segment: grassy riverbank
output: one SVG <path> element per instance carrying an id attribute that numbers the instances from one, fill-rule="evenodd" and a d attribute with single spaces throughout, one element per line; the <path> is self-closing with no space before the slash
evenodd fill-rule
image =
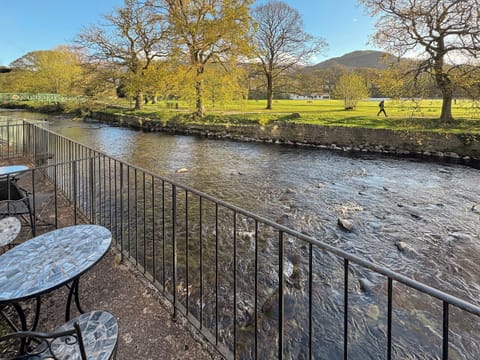
<path id="1" fill-rule="evenodd" d="M 273 110 L 265 110 L 265 101 L 258 101 L 252 100 L 235 103 L 212 109 L 207 108 L 206 116 L 200 119 L 191 117 L 192 110 L 190 105 L 182 102 L 164 101 L 153 104 L 146 104 L 141 111 L 133 111 L 130 103 L 124 100 L 111 100 L 107 103 L 97 104 L 89 103 L 88 107 L 114 114 L 120 114 L 147 117 L 164 123 L 168 122 L 222 124 L 255 124 L 264 125 L 277 121 L 292 123 L 331 126 L 353 127 L 430 132 L 480 134 L 480 105 L 468 100 L 458 100 L 454 102 L 452 110 L 455 121 L 448 124 L 439 122 L 441 100 L 424 100 L 420 101 L 400 100 L 388 100 L 385 107 L 389 117 L 376 116 L 378 109 L 377 101 L 360 101 L 355 109 L 347 111 L 343 109 L 343 102 L 339 100 L 274 100 Z M 84 113 L 86 113 L 73 104 L 64 104 L 48 105 L 30 102 L 22 102 L 22 105 L 33 111 Z M 14 106 L 19 104 L 10 104 Z"/>
<path id="2" fill-rule="evenodd" d="M 360 101 L 355 109 L 347 111 L 343 109 L 343 102 L 339 100 L 276 100 L 273 105 L 273 110 L 265 110 L 265 101 L 250 100 L 246 102 L 232 104 L 221 109 L 209 110 L 203 119 L 194 119 L 189 115 L 191 111 L 187 104 L 179 103 L 179 109 L 171 109 L 177 103 L 167 102 L 145 105 L 141 111 L 133 111 L 128 108 L 104 109 L 109 112 L 154 118 L 165 122 L 173 119 L 182 122 L 199 122 L 225 124 L 255 124 L 265 125 L 275 121 L 283 121 L 291 123 L 331 126 L 358 127 L 418 131 L 480 134 L 480 109 L 477 104 L 467 100 L 458 100 L 453 106 L 453 114 L 455 121 L 450 124 L 440 123 L 438 119 L 440 115 L 441 105 L 441 100 L 406 101 L 396 100 L 387 101 L 386 106 L 388 117 L 376 116 L 378 109 L 377 101 Z"/>

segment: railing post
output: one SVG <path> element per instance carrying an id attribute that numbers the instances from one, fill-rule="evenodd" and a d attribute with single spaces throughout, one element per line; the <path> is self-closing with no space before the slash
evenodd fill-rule
<path id="1" fill-rule="evenodd" d="M 166 242 L 166 228 L 165 224 L 166 218 L 165 211 L 166 213 L 165 202 L 165 182 L 166 181 L 162 180 L 162 283 L 163 291 L 166 292 L 166 260 L 165 256 Z"/>
<path id="2" fill-rule="evenodd" d="M 348 360 L 348 286 L 348 277 L 349 265 L 349 261 L 348 259 L 344 259 L 344 335 L 343 333 L 344 339 L 344 360 Z"/>
<path id="3" fill-rule="evenodd" d="M 151 207 L 152 215 L 151 219 L 152 225 L 152 267 L 153 283 L 156 283 L 157 280 L 156 275 L 156 254 L 155 235 L 156 231 L 155 224 L 155 191 L 155 179 L 153 175 L 152 174 L 151 181 Z"/>
<path id="4" fill-rule="evenodd" d="M 120 238 L 121 256 L 122 262 L 124 258 L 124 252 L 123 254 L 124 249 L 123 242 L 123 190 L 124 186 L 123 175 L 123 164 L 124 163 L 120 162 L 120 217 Z M 117 218 L 117 222 L 118 220 L 118 214 L 116 214 Z"/>
<path id="5" fill-rule="evenodd" d="M 199 198 L 199 255 L 200 278 L 200 316 L 199 314 L 200 320 L 200 329 L 204 328 L 203 327 L 203 309 L 204 299 L 203 286 L 204 288 L 203 279 L 203 238 L 202 234 L 203 230 L 203 203 L 201 195 Z"/>
<path id="6" fill-rule="evenodd" d="M 11 124 L 7 123 L 7 157 L 10 157 L 10 125 Z"/>
<path id="7" fill-rule="evenodd" d="M 255 330 L 254 339 L 254 358 L 258 360 L 258 222 L 259 221 L 255 220 L 255 247 L 254 270 L 254 297 L 255 295 L 254 302 L 254 332 Z"/>
<path id="8" fill-rule="evenodd" d="M 189 228 L 188 211 L 189 204 L 188 197 L 188 192 L 189 191 L 185 190 L 185 274 L 186 296 L 186 314 L 190 313 L 189 312 L 189 231 L 188 226 Z"/>
<path id="9" fill-rule="evenodd" d="M 54 173 L 54 197 L 54 203 L 55 219 L 54 226 L 55 224 L 55 229 L 58 229 L 58 188 L 57 169 L 57 165 L 54 165 L 53 171 Z"/>
<path id="10" fill-rule="evenodd" d="M 172 320 L 175 321 L 177 320 L 177 305 L 176 282 L 176 268 L 177 264 L 176 243 L 176 186 L 172 184 L 172 280 L 173 302 L 173 311 Z"/>
<path id="11" fill-rule="evenodd" d="M 283 358 L 284 338 L 284 323 L 283 325 L 284 319 L 284 246 L 283 231 L 279 230 L 279 254 L 278 252 L 279 259 L 279 313 L 278 336 L 278 357 L 280 360 Z"/>
<path id="12" fill-rule="evenodd" d="M 309 243 L 309 272 L 308 276 L 309 302 L 309 308 L 308 312 L 309 316 L 309 323 L 308 327 L 309 339 L 308 341 L 309 345 L 309 354 L 308 358 L 311 359 L 313 358 L 313 244 Z"/>
<path id="13" fill-rule="evenodd" d="M 392 279 L 388 276 L 388 298 L 387 302 L 388 306 L 387 311 L 387 360 L 391 360 L 392 358 L 392 310 L 393 304 L 392 306 L 393 300 L 393 283 Z"/>
<path id="14" fill-rule="evenodd" d="M 145 172 L 142 172 L 143 176 L 143 217 L 142 215 L 143 221 L 143 245 L 144 243 L 143 249 L 144 269 L 144 273 L 148 272 L 147 271 L 147 253 L 146 249 L 147 239 L 146 235 L 147 231 L 146 222 L 147 224 L 146 207 L 146 177 Z"/>
<path id="15" fill-rule="evenodd" d="M 233 300 L 234 314 L 233 312 L 234 319 L 233 323 L 234 327 L 233 332 L 234 339 L 233 350 L 233 356 L 236 360 L 237 350 L 237 278 L 236 280 L 237 274 L 237 270 L 236 272 L 237 266 L 237 213 L 235 210 L 233 213 Z"/>
<path id="16" fill-rule="evenodd" d="M 442 343 L 443 347 L 442 358 L 444 360 L 448 360 L 449 356 L 448 354 L 449 340 L 449 304 L 445 301 L 443 301 L 443 339 Z"/>
<path id="17" fill-rule="evenodd" d="M 95 200 L 94 181 L 94 158 L 90 158 L 89 161 L 89 170 L 90 174 L 89 178 L 90 196 L 90 205 L 91 223 L 96 223 L 95 210 L 95 204 L 96 198 Z"/>
<path id="18" fill-rule="evenodd" d="M 218 297 L 219 289 L 219 283 L 218 272 L 219 268 L 218 263 L 219 241 L 219 234 L 218 211 L 218 203 L 215 203 L 215 345 L 218 346 L 219 344 L 219 316 L 218 312 L 219 296 Z"/>
<path id="19" fill-rule="evenodd" d="M 33 214 L 31 217 L 32 234 L 34 238 L 36 235 L 36 198 L 35 179 L 35 169 L 32 169 L 32 205 L 30 210 Z"/>
<path id="20" fill-rule="evenodd" d="M 73 185 L 72 183 L 73 191 L 73 197 L 74 215 L 74 224 L 77 225 L 77 171 L 76 167 L 77 165 L 77 161 L 74 161 L 72 164 L 72 179 Z"/>

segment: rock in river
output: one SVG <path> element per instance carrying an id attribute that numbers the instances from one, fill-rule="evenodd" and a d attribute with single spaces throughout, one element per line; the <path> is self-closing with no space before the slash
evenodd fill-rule
<path id="1" fill-rule="evenodd" d="M 351 231 L 353 227 L 353 223 L 350 221 L 346 219 L 340 218 L 338 218 L 338 225 L 344 229 L 348 231 Z"/>
<path id="2" fill-rule="evenodd" d="M 402 241 L 396 241 L 395 244 L 399 251 L 407 253 L 415 253 L 415 250 L 409 245 L 406 242 Z"/>
<path id="3" fill-rule="evenodd" d="M 361 290 L 364 292 L 367 292 L 371 290 L 374 286 L 374 285 L 371 281 L 366 278 L 361 278 L 359 281 Z"/>

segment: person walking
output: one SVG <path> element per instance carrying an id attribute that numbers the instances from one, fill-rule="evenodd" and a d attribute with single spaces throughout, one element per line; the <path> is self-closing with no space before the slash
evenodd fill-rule
<path id="1" fill-rule="evenodd" d="M 385 105 L 384 100 L 381 100 L 380 104 L 379 102 L 379 107 L 380 109 L 377 114 L 378 117 L 382 112 L 383 112 L 386 118 L 387 116 L 387 114 L 385 110 Z"/>

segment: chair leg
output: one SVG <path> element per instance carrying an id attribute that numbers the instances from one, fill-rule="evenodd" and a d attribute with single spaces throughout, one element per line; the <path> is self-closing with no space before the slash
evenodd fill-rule
<path id="1" fill-rule="evenodd" d="M 32 214 L 32 209 L 30 205 L 30 202 L 27 198 L 26 203 L 26 205 L 28 209 L 29 213 L 30 222 L 32 230 L 32 234 L 34 238 L 36 236 L 35 221 L 34 217 Z"/>

